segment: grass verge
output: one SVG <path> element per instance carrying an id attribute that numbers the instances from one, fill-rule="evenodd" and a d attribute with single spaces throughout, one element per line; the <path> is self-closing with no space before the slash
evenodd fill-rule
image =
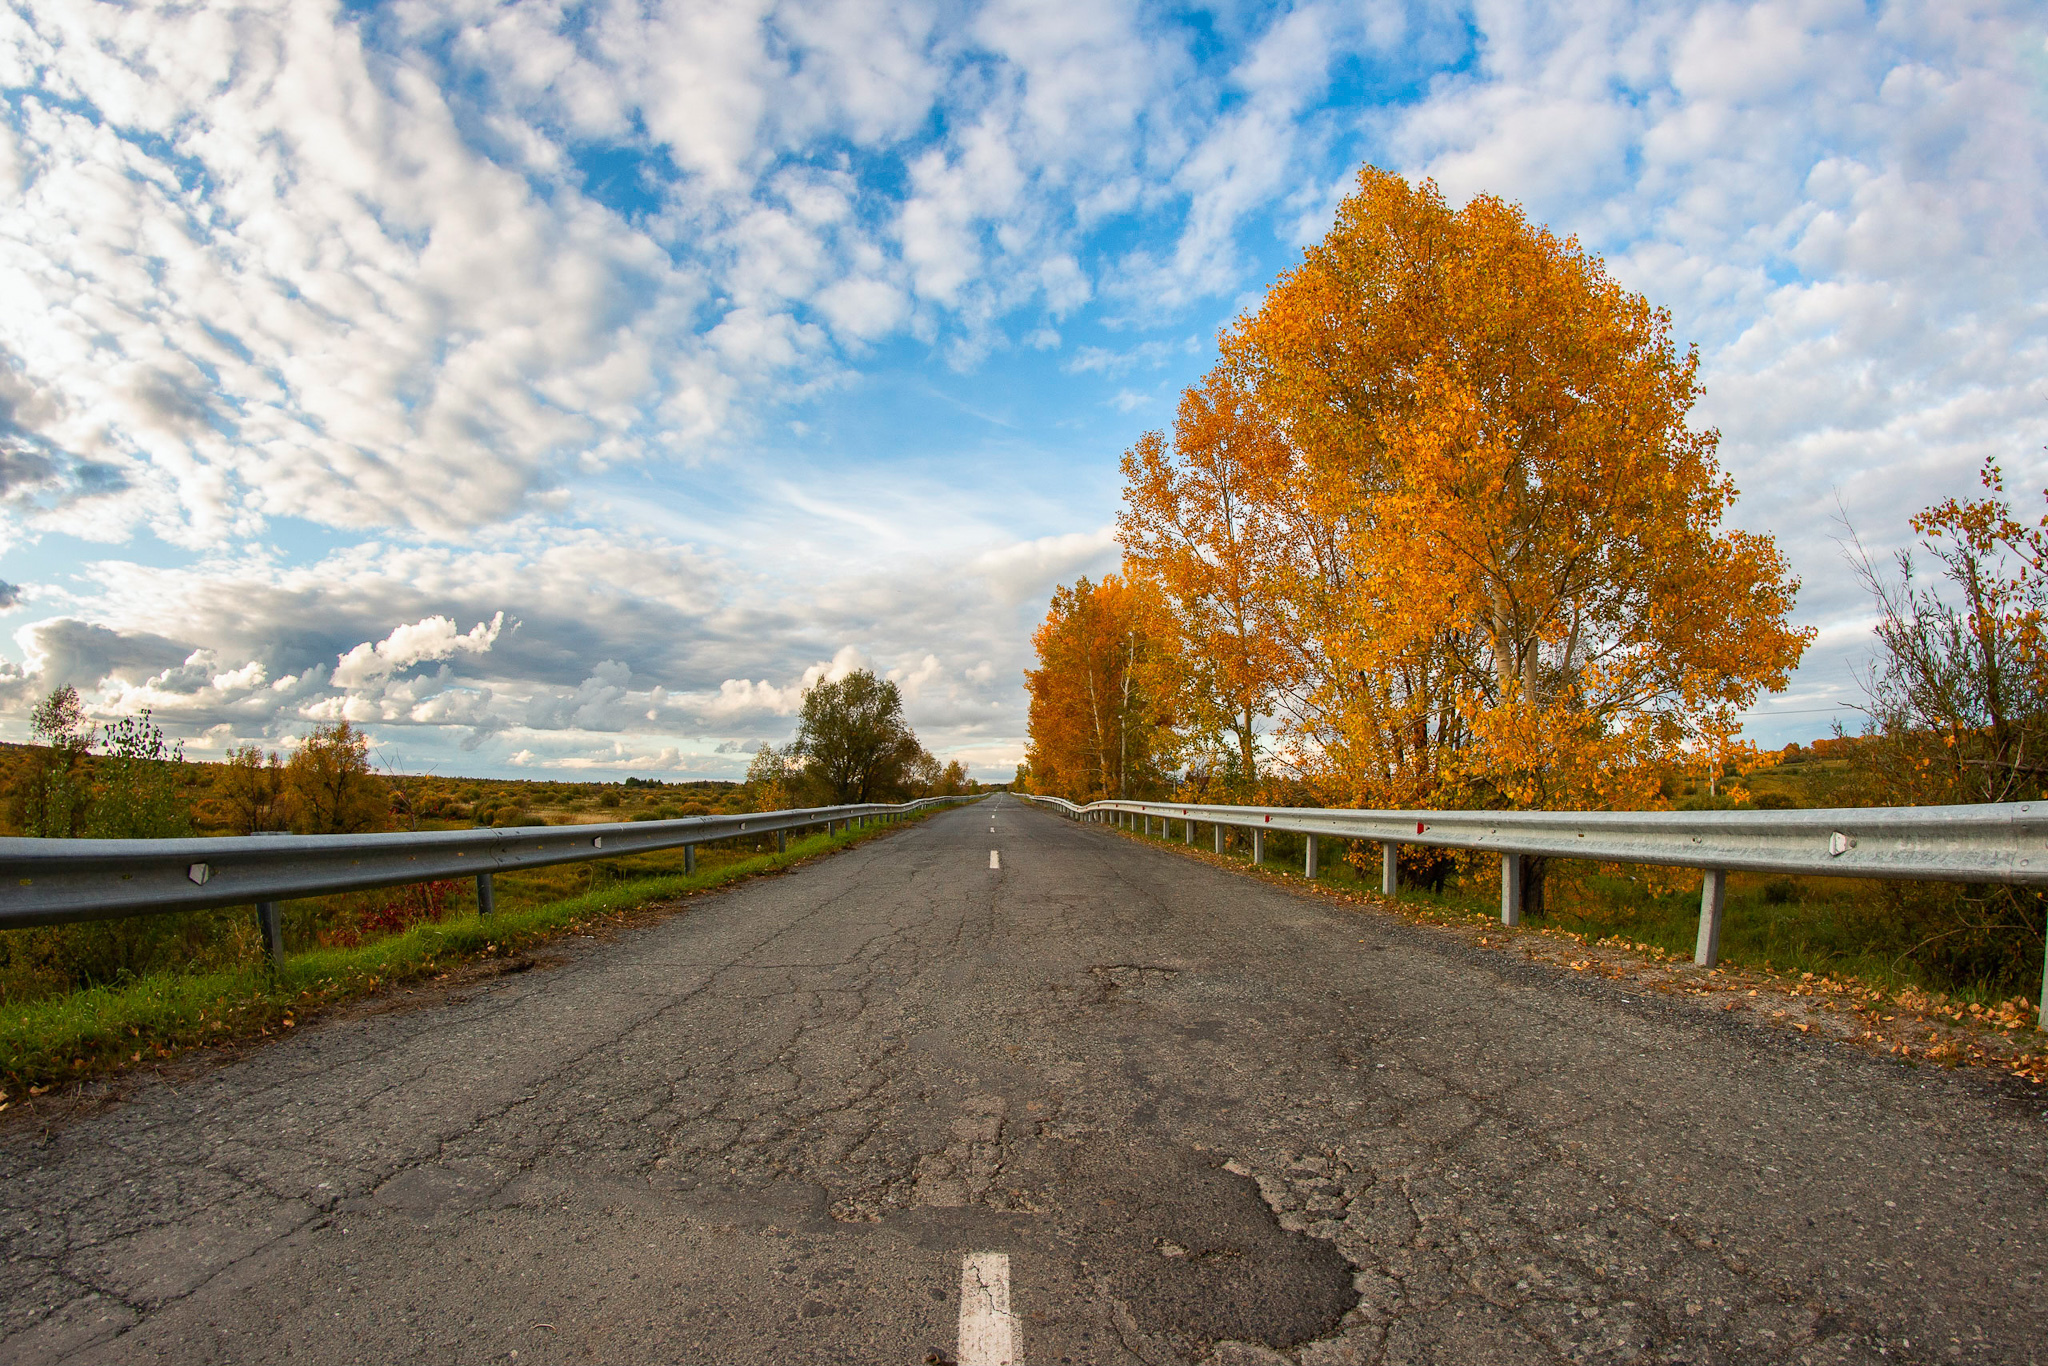
<path id="1" fill-rule="evenodd" d="M 163 973 L 0 1008 L 0 1112 L 25 1095 L 38 1096 L 60 1085 L 108 1076 L 200 1048 L 281 1035 L 323 1010 L 401 983 L 432 978 L 462 964 L 514 954 L 594 923 L 617 923 L 635 909 L 793 867 L 813 858 L 880 837 L 935 814 L 928 810 L 887 825 L 791 839 L 786 852 L 760 854 L 686 874 L 672 873 L 621 881 L 566 899 L 500 912 L 487 919 L 471 915 L 431 922 L 351 948 L 320 948 L 292 954 L 274 972 L 267 964 L 194 974 Z"/>

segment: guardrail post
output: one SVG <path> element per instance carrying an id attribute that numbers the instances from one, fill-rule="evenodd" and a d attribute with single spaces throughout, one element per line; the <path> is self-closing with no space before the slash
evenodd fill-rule
<path id="1" fill-rule="evenodd" d="M 787 849 L 786 830 L 778 830 L 776 833 L 776 851 L 779 853 L 785 853 Z"/>
<path id="2" fill-rule="evenodd" d="M 1224 826 L 1220 824 L 1213 824 L 1212 828 L 1214 851 L 1218 856 L 1224 853 Z"/>
<path id="3" fill-rule="evenodd" d="M 1397 895 L 1399 890 L 1398 845 L 1392 842 L 1383 842 L 1381 846 L 1382 858 L 1382 894 L 1389 897 Z"/>
<path id="4" fill-rule="evenodd" d="M 685 845 L 683 849 L 684 855 L 684 871 L 686 875 L 693 874 L 696 870 L 696 864 L 695 845 Z"/>
<path id="5" fill-rule="evenodd" d="M 494 898 L 493 875 L 488 872 L 477 874 L 476 880 L 479 917 L 490 917 L 494 912 L 495 907 Z"/>
<path id="6" fill-rule="evenodd" d="M 1263 863 L 1264 845 L 1264 832 L 1262 827 L 1252 827 L 1252 846 L 1251 861 L 1255 866 Z"/>
<path id="7" fill-rule="evenodd" d="M 1307 879 L 1314 880 L 1318 874 L 1319 850 L 1319 837 L 1313 834 L 1306 836 L 1305 847 L 1304 875 Z"/>
<path id="8" fill-rule="evenodd" d="M 274 967 L 281 967 L 285 958 L 280 911 L 277 902 L 262 902 L 257 905 L 258 918 L 264 935 L 268 954 Z"/>
<path id="9" fill-rule="evenodd" d="M 1524 886 L 1525 867 L 1522 857 L 1516 854 L 1502 854 L 1501 859 L 1501 921 L 1503 925 L 1510 926 L 1518 925 L 1521 920 Z"/>
<path id="10" fill-rule="evenodd" d="M 1725 898 L 1726 874 L 1724 870 L 1710 869 L 1704 871 L 1695 959 L 1696 964 L 1703 967 L 1713 967 L 1717 964 Z"/>
<path id="11" fill-rule="evenodd" d="M 1195 823 L 1192 819 L 1184 821 L 1185 831 L 1185 843 L 1191 846 L 1195 843 Z"/>

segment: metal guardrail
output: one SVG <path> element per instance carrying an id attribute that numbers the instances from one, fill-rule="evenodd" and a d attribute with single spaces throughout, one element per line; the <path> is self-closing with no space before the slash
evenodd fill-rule
<path id="1" fill-rule="evenodd" d="M 1697 868 L 1705 873 L 1695 963 L 1709 967 L 1717 963 L 1727 872 L 1746 871 L 1897 880 L 1980 882 L 2048 887 L 2048 802 L 1946 806 L 1695 812 L 1389 811 L 1206 805 L 1112 800 L 1080 806 L 1060 798 L 1017 794 L 1080 820 L 1101 821 L 1183 823 L 1188 844 L 1198 823 L 1212 825 L 1219 853 L 1225 828 L 1251 831 L 1253 861 L 1264 862 L 1264 832 L 1276 830 L 1307 835 L 1304 874 L 1316 877 L 1321 839 L 1374 842 L 1382 847 L 1382 892 L 1398 893 L 1398 848 L 1409 845 L 1498 852 L 1502 869 L 1501 923 L 1514 926 L 1521 919 L 1526 858 L 1553 857 Z M 2044 1019 L 2048 1019 L 2048 973 L 2044 973 Z"/>
<path id="2" fill-rule="evenodd" d="M 345 835 L 278 835 L 157 840 L 0 838 L 0 930 L 251 904 L 258 906 L 273 958 L 283 953 L 276 903 L 314 896 L 457 878 L 477 878 L 480 914 L 494 910 L 494 873 L 684 848 L 686 871 L 694 871 L 696 845 L 728 838 L 774 834 L 781 849 L 790 831 L 883 819 L 977 797 L 932 797 L 902 804 L 865 804 L 642 822 Z"/>

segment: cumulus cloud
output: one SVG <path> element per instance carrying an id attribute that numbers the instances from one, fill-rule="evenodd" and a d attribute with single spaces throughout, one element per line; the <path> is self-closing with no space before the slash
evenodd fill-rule
<path id="1" fill-rule="evenodd" d="M 1677 336 L 1700 342 L 1707 393 L 1698 418 L 1722 432 L 1722 455 L 1743 491 L 1737 521 L 1778 533 L 1804 583 L 1802 617 L 1825 628 L 1801 672 L 1802 685 L 1853 698 L 1855 664 L 1868 647 L 1867 608 L 1840 555 L 1837 509 L 1880 551 L 1910 542 L 1909 513 L 1974 485 L 1975 466 L 1997 456 L 2021 488 L 2047 483 L 2048 318 L 2011 302 L 2048 294 L 2048 257 L 2033 247 L 2048 227 L 2048 133 L 2039 117 L 2040 82 L 2022 54 L 2043 48 L 2039 19 L 2017 4 L 1969 10 L 1903 2 L 1871 11 L 1765 0 L 1755 3 L 1500 11 L 1482 30 L 1475 62 L 1438 82 L 1428 98 L 1380 115 L 1393 164 L 1435 176 L 1454 200 L 1482 191 L 1506 196 L 1605 253 L 1618 278 L 1672 309 Z M 1822 724 L 1787 721 L 1793 737 Z"/>
<path id="2" fill-rule="evenodd" d="M 573 7 L 405 6 L 361 16 L 316 0 L 120 9 L 35 0 L 0 16 L 0 81 L 13 91 L 0 124 L 0 238 L 9 244 L 0 299 L 0 484 L 108 503 L 89 517 L 40 508 L 40 521 L 78 534 L 150 532 L 194 548 L 292 516 L 348 528 L 407 527 L 442 533 L 514 514 L 580 463 L 659 460 L 747 430 L 747 403 L 796 393 L 836 372 L 835 342 L 858 351 L 908 327 L 963 363 L 996 347 L 997 320 L 1023 308 L 1057 319 L 1096 294 L 1084 235 L 1140 178 L 1170 176 L 1229 87 L 1250 91 L 1265 132 L 1242 151 L 1258 185 L 1217 190 L 1233 174 L 1194 169 L 1180 292 L 1211 287 L 1235 221 L 1284 176 L 1296 153 L 1285 113 L 1313 94 L 1301 53 L 1342 51 L 1334 20 L 1280 16 L 1241 64 L 1195 57 L 1193 32 L 1117 6 L 999 0 L 964 20 L 915 5 L 814 7 L 799 0 Z"/>
<path id="3" fill-rule="evenodd" d="M 1831 539 L 1835 501 L 1878 550 L 1902 538 L 1905 511 L 1964 487 L 1984 455 L 2003 458 L 2017 488 L 2048 481 L 2046 226 L 2039 17 L 2015 0 L 1965 8 L 1891 0 L 1874 11 L 1778 0 L 1565 7 L 1298 4 L 1213 11 L 1198 26 L 1162 10 L 1068 0 L 814 4 L 809 0 L 355 7 L 314 0 L 114 7 L 27 0 L 0 15 L 0 610 L 35 608 L 0 673 L 2 706 L 66 680 L 112 711 L 147 705 L 194 736 L 282 739 L 324 719 L 354 719 L 451 761 L 742 772 L 748 746 L 784 733 L 803 686 L 856 658 L 899 679 L 933 747 L 996 761 L 1019 745 L 1027 634 L 1052 584 L 1113 568 L 1114 457 L 1202 367 L 1213 330 L 1322 232 L 1359 161 L 1437 178 L 1453 198 L 1497 192 L 1598 250 L 1701 346 L 1708 421 L 1744 492 L 1737 519 L 1782 534 L 1823 634 L 1800 696 L 1837 696 L 1865 619 Z"/>
<path id="4" fill-rule="evenodd" d="M 288 743 L 313 726 L 344 720 L 369 728 L 390 753 L 423 766 L 459 767 L 524 751 L 528 763 L 627 769 L 673 749 L 664 769 L 737 777 L 760 742 L 787 736 L 806 688 L 868 667 L 900 683 L 911 721 L 935 751 L 966 743 L 1021 744 L 1017 688 L 1032 618 L 1058 575 L 1102 552 L 1104 535 L 985 551 L 973 538 L 914 567 L 856 565 L 792 601 L 779 586 L 731 574 L 698 552 L 647 535 L 534 527 L 521 549 L 353 547 L 298 568 L 260 558 L 174 570 L 111 558 L 91 565 L 105 619 L 50 618 L 17 631 L 26 665 L 0 668 L 0 695 L 21 702 L 63 681 L 76 684 L 98 715 L 132 714 L 144 708 L 200 748 Z M 154 634 L 144 622 L 178 620 L 185 641 Z"/>
<path id="5" fill-rule="evenodd" d="M 24 671 L 52 688 L 71 686 L 95 687 L 109 680 L 140 679 L 186 661 L 193 648 L 146 630 L 124 630 L 72 618 L 58 618 L 29 624 L 16 632 L 15 639 L 24 656 Z"/>
<path id="6" fill-rule="evenodd" d="M 495 644 L 504 625 L 504 612 L 498 611 L 489 622 L 479 622 L 466 633 L 458 634 L 455 621 L 439 614 L 395 629 L 381 641 L 360 643 L 342 655 L 330 681 L 336 688 L 357 689 L 387 679 L 395 672 L 423 661 L 443 660 L 459 654 L 484 654 Z"/>

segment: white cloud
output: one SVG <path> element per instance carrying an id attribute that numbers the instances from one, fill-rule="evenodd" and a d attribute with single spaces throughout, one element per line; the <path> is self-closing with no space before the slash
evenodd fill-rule
<path id="1" fill-rule="evenodd" d="M 1071 0 L 991 0 L 962 8 L 868 0 L 603 0 L 577 7 L 407 0 L 364 13 L 319 0 L 108 6 L 29 0 L 0 14 L 0 532 L 7 582 L 27 582 L 0 696 L 75 680 L 111 711 L 149 705 L 196 736 L 280 739 L 318 719 L 349 715 L 409 744 L 477 744 L 494 762 L 744 766 L 723 744 L 782 733 L 805 679 L 854 655 L 903 680 L 936 749 L 1006 755 L 1023 727 L 1016 678 L 1050 584 L 1113 568 L 1113 458 L 1201 367 L 1213 329 L 1322 231 L 1359 160 L 1437 176 L 1452 197 L 1498 192 L 1595 249 L 1702 346 L 1709 421 L 1744 492 L 1737 519 L 1780 534 L 1807 583 L 1804 618 L 1827 628 L 1800 685 L 1832 697 L 1864 613 L 1829 537 L 1834 494 L 1878 549 L 1902 538 L 1905 512 L 1964 487 L 1985 454 L 2004 459 L 2017 487 L 2048 481 L 2048 260 L 2040 19 L 2025 5 L 1783 0 L 1546 6 L 1495 0 L 1457 11 L 1379 3 L 1213 10 L 1198 28 L 1157 9 Z"/>
<path id="2" fill-rule="evenodd" d="M 1532 215 L 1604 252 L 1621 281 L 1672 308 L 1676 336 L 1700 341 L 1706 396 L 1697 416 L 1722 432 L 1722 456 L 1744 493 L 1736 520 L 1778 534 L 1804 584 L 1801 618 L 1824 628 L 1800 676 L 1802 686 L 1852 686 L 1854 660 L 1868 647 L 1866 608 L 1834 542 L 1836 494 L 1859 531 L 1880 550 L 1906 541 L 1911 511 L 1973 486 L 1977 463 L 1996 455 L 2021 488 L 2047 481 L 2048 310 L 2015 301 L 2048 298 L 2048 258 L 2037 247 L 2048 224 L 2048 134 L 2037 115 L 2039 84 L 2014 57 L 2039 20 L 2017 4 L 1967 9 L 1909 2 L 1867 8 L 1807 0 L 1558 10 L 1508 5 L 1486 9 L 1478 60 L 1469 72 L 1441 79 L 1428 97 L 1385 118 L 1395 165 L 1436 176 L 1455 201 L 1482 190 L 1525 202 Z"/>
<path id="3" fill-rule="evenodd" d="M 393 673 L 426 660 L 444 660 L 461 653 L 480 654 L 487 652 L 497 640 L 504 623 L 504 612 L 498 611 L 488 623 L 479 622 L 466 633 L 458 633 L 455 622 L 446 616 L 435 616 L 395 628 L 381 642 L 358 644 L 341 657 L 330 681 L 333 686 L 348 689 L 360 688 L 386 679 Z"/>
<path id="4" fill-rule="evenodd" d="M 400 5 L 381 20 L 354 21 L 316 0 L 122 10 L 41 0 L 0 18 L 18 103 L 0 142 L 0 174 L 23 189 L 0 206 L 0 346 L 19 359 L 19 382 L 48 397 L 34 434 L 101 472 L 94 507 L 41 507 L 42 527 L 115 541 L 142 529 L 194 549 L 258 532 L 277 517 L 444 533 L 517 513 L 568 467 L 659 458 L 746 426 L 743 405 L 831 377 L 839 362 L 810 311 L 857 348 L 908 327 L 960 329 L 945 350 L 962 364 L 989 352 L 992 320 L 1033 302 L 1058 318 L 1094 295 L 1066 199 L 1184 145 L 1170 83 L 1186 71 L 1180 36 L 1110 6 L 988 5 L 963 48 L 924 7 L 757 3 L 597 5 L 588 18 L 532 7 Z M 902 158 L 904 189 L 891 204 L 816 155 L 846 140 Z M 589 142 L 615 149 L 617 185 L 585 173 L 575 148 Z M 950 131 L 928 135 L 938 109 Z"/>
<path id="5" fill-rule="evenodd" d="M 1112 523 L 1090 531 L 1044 537 L 983 552 L 974 562 L 975 569 L 985 577 L 1002 599 L 1013 604 L 1035 595 L 1048 585 L 1093 568 L 1113 568 L 1121 553 L 1116 549 L 1115 528 Z"/>

